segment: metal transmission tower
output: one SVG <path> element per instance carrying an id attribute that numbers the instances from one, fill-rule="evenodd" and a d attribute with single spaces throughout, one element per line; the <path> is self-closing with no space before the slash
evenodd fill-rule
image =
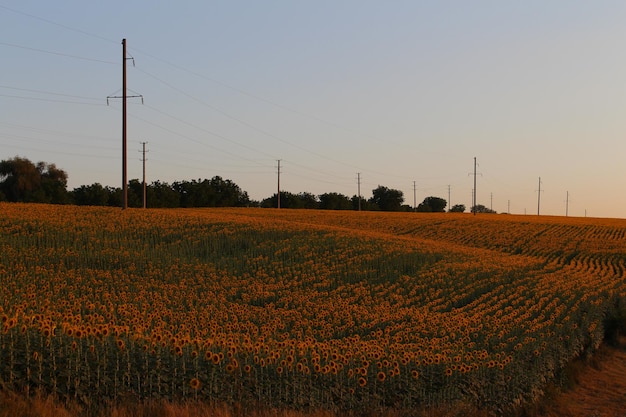
<path id="1" fill-rule="evenodd" d="M 122 98 L 122 183 L 123 194 L 122 205 L 122 209 L 126 209 L 128 206 L 128 191 L 127 168 L 127 98 L 141 98 L 143 103 L 143 95 L 136 95 L 128 96 L 127 93 L 126 60 L 132 60 L 134 65 L 134 57 L 127 57 L 126 46 L 126 39 L 122 39 L 122 96 L 107 96 L 107 106 L 109 103 L 109 99 L 116 98 Z"/>

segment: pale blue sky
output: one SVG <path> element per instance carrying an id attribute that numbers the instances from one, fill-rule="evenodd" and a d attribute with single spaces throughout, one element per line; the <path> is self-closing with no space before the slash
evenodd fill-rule
<path id="1" fill-rule="evenodd" d="M 21 155 L 34 161 L 54 162 L 69 173 L 69 189 L 94 182 L 121 187 L 121 101 L 106 102 L 106 96 L 121 94 L 121 40 L 125 37 L 136 66 L 128 65 L 128 94 L 142 94 L 146 104 L 130 100 L 128 130 L 129 178 L 141 178 L 140 142 L 148 141 L 147 181 L 177 181 L 220 176 L 233 180 L 254 199 L 260 200 L 276 193 L 276 160 L 281 159 L 281 189 L 292 192 L 338 192 L 351 196 L 357 193 L 357 173 L 361 174 L 361 192 L 367 199 L 379 184 L 404 191 L 406 203 L 413 205 L 415 180 L 417 203 L 432 195 L 447 198 L 450 185 L 451 203 L 471 205 L 473 157 L 479 158 L 478 203 L 503 212 L 537 214 L 538 177 L 542 177 L 541 214 L 565 215 L 567 191 L 571 216 L 626 217 L 626 14 L 626 1 L 383 1 L 357 0 L 286 1 L 83 1 L 0 0 L 0 133 L 0 159 Z"/>

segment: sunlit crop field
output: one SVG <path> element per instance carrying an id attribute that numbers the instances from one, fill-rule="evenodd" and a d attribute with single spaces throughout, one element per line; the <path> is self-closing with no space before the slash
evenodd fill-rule
<path id="1" fill-rule="evenodd" d="M 390 408 L 406 409 L 462 403 L 498 411 L 539 398 L 546 385 L 566 363 L 597 348 L 625 299 L 626 221 L 525 216 L 308 211 L 255 209 L 143 210 L 40 205 L 0 204 L 0 381 L 5 389 L 49 392 L 87 404 L 122 398 L 196 399 L 303 409 L 323 408 L 332 410 Z"/>

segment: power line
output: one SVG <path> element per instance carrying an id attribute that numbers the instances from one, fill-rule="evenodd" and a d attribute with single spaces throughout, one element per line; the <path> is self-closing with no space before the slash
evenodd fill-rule
<path id="1" fill-rule="evenodd" d="M 4 42 L 0 42 L 0 45 L 16 48 L 42 53 L 70 58 L 75 59 L 108 64 L 118 65 L 115 62 L 85 57 L 58 52 L 41 49 L 23 46 Z"/>
<path id="2" fill-rule="evenodd" d="M 20 88 L 3 85 L 0 85 L 0 88 L 8 89 L 12 90 L 28 92 L 42 94 L 58 96 L 65 97 L 82 99 L 96 101 L 100 102 L 102 105 L 102 99 L 100 98 L 81 96 L 55 92 L 31 89 Z"/>
<path id="3" fill-rule="evenodd" d="M 50 99 L 34 97 L 30 97 L 14 95 L 0 94 L 1 97 L 12 98 L 24 100 L 38 101 L 45 102 L 57 103 L 74 104 L 84 105 L 97 106 L 104 106 L 104 103 L 95 103 L 81 102 L 65 100 Z"/>
<path id="4" fill-rule="evenodd" d="M 74 28 L 66 25 L 61 24 L 57 22 L 27 13 L 2 5 L 0 5 L 0 8 L 7 10 L 14 13 L 29 17 L 34 19 L 39 20 L 48 24 L 54 25 L 65 29 L 71 31 L 92 37 L 109 42 L 113 43 L 117 43 L 117 41 L 107 38 L 79 29 Z"/>

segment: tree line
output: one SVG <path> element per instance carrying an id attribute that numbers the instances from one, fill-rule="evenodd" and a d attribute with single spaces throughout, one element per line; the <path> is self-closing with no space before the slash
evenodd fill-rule
<path id="1" fill-rule="evenodd" d="M 83 185 L 70 191 L 67 188 L 68 174 L 54 164 L 39 162 L 35 164 L 28 159 L 17 156 L 11 159 L 0 161 L 0 201 L 107 206 L 122 206 L 122 189 L 118 187 L 104 186 L 98 183 Z M 254 201 L 236 184 L 230 180 L 215 176 L 210 179 L 202 179 L 187 181 L 177 181 L 171 184 L 165 182 L 155 181 L 146 185 L 146 206 L 154 208 L 221 207 L 261 207 L 272 208 L 278 206 L 278 193 L 260 201 Z M 445 199 L 433 196 L 425 198 L 415 209 L 404 203 L 404 196 L 402 191 L 380 185 L 372 191 L 372 197 L 368 199 L 355 195 L 351 197 L 334 192 L 315 195 L 307 192 L 293 193 L 284 191 L 280 191 L 280 208 L 289 208 L 337 210 L 362 210 L 444 212 L 448 203 Z M 128 183 L 128 207 L 143 207 L 143 183 L 135 178 Z M 465 205 L 459 204 L 449 208 L 449 212 L 465 212 Z"/>

